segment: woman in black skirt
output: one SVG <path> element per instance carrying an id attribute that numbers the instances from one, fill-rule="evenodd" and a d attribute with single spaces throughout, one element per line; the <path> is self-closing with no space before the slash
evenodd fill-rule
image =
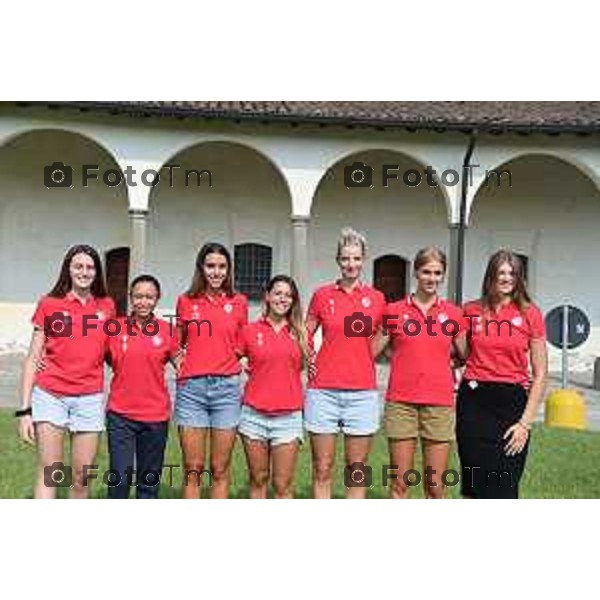
<path id="1" fill-rule="evenodd" d="M 500 250 L 490 258 L 483 282 L 481 299 L 463 306 L 468 333 L 463 348 L 466 358 L 466 370 L 459 389 L 457 404 L 457 435 L 458 451 L 462 468 L 462 496 L 470 498 L 518 498 L 519 482 L 525 466 L 531 426 L 544 392 L 547 369 L 547 356 L 544 319 L 539 309 L 531 300 L 526 288 L 522 264 L 519 258 L 510 251 Z"/>

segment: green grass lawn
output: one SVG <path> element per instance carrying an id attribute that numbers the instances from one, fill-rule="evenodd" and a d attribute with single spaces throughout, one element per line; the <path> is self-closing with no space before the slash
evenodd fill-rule
<path id="1" fill-rule="evenodd" d="M 521 486 L 521 495 L 525 498 L 600 498 L 600 479 L 598 466 L 600 462 L 600 433 L 552 429 L 535 426 L 527 467 Z M 31 498 L 36 457 L 35 449 L 18 440 L 12 410 L 2 409 L 0 415 L 0 498 Z M 381 485 L 381 466 L 388 462 L 386 440 L 379 434 L 370 461 L 373 471 L 373 485 L 368 493 L 370 498 L 388 498 L 388 489 Z M 248 490 L 245 460 L 239 440 L 234 453 L 231 496 L 237 498 L 248 498 Z M 302 449 L 296 476 L 297 498 L 310 498 L 310 448 L 306 443 Z M 176 498 L 180 496 L 181 469 L 173 469 L 173 486 L 162 485 L 161 498 Z M 180 464 L 180 457 L 175 428 L 171 430 L 165 463 Z M 342 457 L 340 445 L 334 495 L 340 498 L 344 496 Z M 103 436 L 97 462 L 101 474 L 107 467 L 106 440 Z M 91 491 L 94 497 L 102 498 L 106 496 L 106 487 L 96 481 Z M 423 488 L 421 484 L 413 489 L 413 498 L 423 498 Z M 457 486 L 449 488 L 450 498 L 459 497 L 459 490 Z M 450 467 L 457 469 L 458 460 L 453 452 Z M 65 496 L 65 490 L 61 490 L 58 496 Z"/>

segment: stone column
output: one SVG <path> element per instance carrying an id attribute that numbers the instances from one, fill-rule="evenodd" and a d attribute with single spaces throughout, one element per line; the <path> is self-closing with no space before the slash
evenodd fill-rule
<path id="1" fill-rule="evenodd" d="M 292 236 L 291 245 L 291 274 L 299 288 L 304 310 L 306 309 L 306 303 L 309 299 L 308 278 L 308 233 L 310 220 L 310 216 L 300 215 L 291 215 L 291 232 Z"/>
<path id="2" fill-rule="evenodd" d="M 129 276 L 130 280 L 145 271 L 146 237 L 146 226 L 147 210 L 139 209 L 129 209 L 130 227 L 130 255 Z"/>
<path id="3" fill-rule="evenodd" d="M 449 223 L 449 249 L 448 258 L 447 285 L 448 298 L 453 302 L 457 302 L 458 294 L 459 276 L 458 272 L 459 252 L 459 223 Z M 462 273 L 460 277 L 462 278 Z"/>

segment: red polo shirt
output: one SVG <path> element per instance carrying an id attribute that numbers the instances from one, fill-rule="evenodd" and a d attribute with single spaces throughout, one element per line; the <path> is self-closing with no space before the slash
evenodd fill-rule
<path id="1" fill-rule="evenodd" d="M 288 412 L 302 409 L 304 396 L 301 379 L 302 355 L 299 343 L 295 336 L 291 333 L 287 324 L 277 333 L 269 321 L 263 318 L 243 327 L 239 353 L 248 358 L 249 376 L 245 388 L 243 402 L 260 412 L 273 413 Z"/>
<path id="2" fill-rule="evenodd" d="M 512 302 L 499 308 L 498 311 L 483 315 L 482 306 L 479 301 L 464 304 L 464 316 L 468 326 L 470 351 L 465 370 L 465 378 L 483 381 L 517 383 L 527 387 L 529 383 L 529 348 L 532 339 L 546 340 L 545 325 L 542 313 L 537 306 L 532 304 L 522 313 L 516 304 Z"/>
<path id="3" fill-rule="evenodd" d="M 450 361 L 450 355 L 453 339 L 466 333 L 461 309 L 448 301 L 439 298 L 425 314 L 409 295 L 404 299 L 388 305 L 383 320 L 383 328 L 388 330 L 392 349 L 389 382 L 385 400 L 393 402 L 404 402 L 429 405 L 452 406 L 454 401 L 454 381 Z"/>
<path id="4" fill-rule="evenodd" d="M 385 305 L 384 294 L 365 283 L 358 284 L 350 293 L 344 290 L 335 282 L 321 287 L 313 294 L 308 311 L 308 316 L 316 320 L 322 329 L 323 341 L 316 359 L 317 374 L 309 383 L 308 388 L 341 389 L 376 389 L 376 374 L 370 339 L 380 326 Z M 309 336 L 309 348 L 313 348 L 313 336 Z M 365 337 L 365 333 L 372 334 Z"/>
<path id="5" fill-rule="evenodd" d="M 177 324 L 187 329 L 187 339 L 182 368 L 178 377 L 179 379 L 207 375 L 219 375 L 226 376 L 239 374 L 241 369 L 236 351 L 241 329 L 248 321 L 248 304 L 246 296 L 239 294 L 230 297 L 223 294 L 212 296 L 205 294 L 193 297 L 184 294 L 179 297 L 177 303 Z"/>
<path id="6" fill-rule="evenodd" d="M 46 331 L 43 360 L 45 364 L 44 370 L 35 374 L 35 384 L 48 392 L 61 396 L 69 396 L 90 394 L 102 392 L 104 388 L 104 358 L 106 335 L 103 325 L 109 319 L 113 319 L 115 315 L 114 301 L 109 297 L 101 298 L 89 297 L 84 305 L 71 291 L 64 298 L 58 298 L 45 296 L 40 299 L 32 319 L 35 328 Z"/>
<path id="7" fill-rule="evenodd" d="M 171 411 L 171 403 L 165 379 L 165 366 L 168 361 L 176 356 L 179 348 L 177 330 L 175 326 L 163 320 L 155 319 L 156 326 L 149 324 L 145 331 L 133 322 L 133 318 L 129 317 L 131 325 L 127 326 L 125 317 L 120 319 L 121 329 L 119 335 L 108 337 L 108 348 L 113 374 L 107 408 L 132 420 L 148 422 L 168 421 Z"/>

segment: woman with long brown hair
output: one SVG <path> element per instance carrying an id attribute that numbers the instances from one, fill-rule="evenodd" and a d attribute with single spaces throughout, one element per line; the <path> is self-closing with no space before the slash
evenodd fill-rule
<path id="1" fill-rule="evenodd" d="M 519 484 L 525 466 L 531 427 L 544 392 L 547 369 L 547 354 L 544 319 L 541 312 L 528 293 L 521 260 L 509 250 L 500 250 L 490 258 L 483 281 L 481 299 L 464 305 L 464 314 L 467 324 L 467 348 L 461 348 L 464 356 L 467 351 L 466 368 L 457 399 L 457 434 L 458 450 L 462 468 L 462 495 L 471 498 L 518 498 Z"/>
<path id="2" fill-rule="evenodd" d="M 293 498 L 293 483 L 298 451 L 303 438 L 303 425 L 302 412 L 304 401 L 301 374 L 306 353 L 306 343 L 299 294 L 294 280 L 287 275 L 277 275 L 268 282 L 265 292 L 263 314 L 257 321 L 245 326 L 242 332 L 239 353 L 248 360 L 248 380 L 245 387 L 239 430 L 244 445 L 250 476 L 250 498 L 266 498 L 270 479 L 276 498 Z"/>
<path id="3" fill-rule="evenodd" d="M 210 445 L 211 497 L 216 498 L 228 497 L 230 464 L 241 410 L 240 363 L 236 351 L 241 330 L 248 320 L 248 303 L 245 296 L 234 292 L 231 255 L 220 243 L 207 243 L 199 251 L 190 288 L 177 299 L 177 313 L 180 337 L 184 355 L 177 379 L 175 410 L 175 421 L 178 426 L 185 470 L 183 488 L 183 498 L 198 498 L 205 468 L 206 445 Z"/>
<path id="4" fill-rule="evenodd" d="M 107 336 L 104 324 L 115 315 L 114 301 L 107 295 L 101 260 L 96 250 L 89 245 L 77 245 L 70 248 L 64 257 L 59 277 L 51 291 L 40 299 L 32 319 L 34 329 L 28 354 L 23 365 L 21 409 L 17 411 L 21 438 L 38 446 L 38 464 L 34 496 L 38 498 L 55 498 L 57 487 L 71 487 L 71 497 L 86 498 L 89 492 L 86 477 L 85 466 L 94 464 L 99 436 L 104 427 L 104 358 Z M 71 434 L 71 466 L 63 466 L 64 438 L 67 431 Z"/>

